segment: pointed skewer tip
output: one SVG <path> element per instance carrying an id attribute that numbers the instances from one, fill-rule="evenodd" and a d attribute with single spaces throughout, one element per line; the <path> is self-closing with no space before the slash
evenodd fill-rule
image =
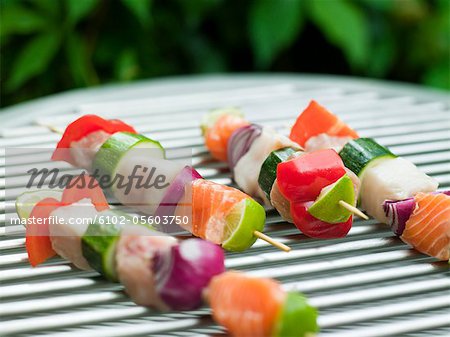
<path id="1" fill-rule="evenodd" d="M 38 125 L 44 127 L 48 129 L 52 132 L 59 134 L 63 134 L 64 132 L 64 130 L 56 126 L 46 124 L 38 121 L 38 122 L 35 123 Z"/>

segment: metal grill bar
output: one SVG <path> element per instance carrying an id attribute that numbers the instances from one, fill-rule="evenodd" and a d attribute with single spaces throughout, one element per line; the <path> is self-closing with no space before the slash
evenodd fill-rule
<path id="1" fill-rule="evenodd" d="M 448 291 L 450 284 L 448 265 L 413 251 L 393 236 L 387 227 L 372 220 L 364 222 L 357 220 L 346 238 L 325 241 L 306 238 L 290 225 L 283 222 L 273 211 L 269 211 L 267 229 L 270 234 L 294 249 L 288 254 L 276 251 L 262 241 L 243 254 L 227 253 L 227 268 L 244 270 L 253 275 L 277 277 L 285 288 L 305 292 L 320 310 L 321 336 L 411 336 L 450 335 L 448 315 L 450 299 Z M 272 126 L 285 133 L 300 109 L 312 98 L 317 99 L 360 131 L 361 135 L 375 138 L 398 154 L 408 158 L 441 183 L 440 189 L 450 188 L 450 105 L 448 96 L 431 93 L 340 82 L 329 84 L 315 80 L 303 81 L 290 78 L 260 86 L 255 83 L 233 87 L 232 82 L 212 90 L 183 95 L 160 89 L 158 98 L 141 99 L 149 95 L 139 89 L 132 96 L 129 89 L 125 94 L 138 100 L 83 105 L 76 112 L 40 118 L 40 122 L 63 127 L 77 116 L 87 112 L 122 119 L 137 126 L 139 131 L 161 140 L 174 156 L 173 148 L 193 147 L 193 162 L 204 177 L 223 183 L 232 183 L 225 165 L 211 160 L 204 149 L 198 126 L 200 116 L 213 107 L 241 105 L 250 120 Z M 24 249 L 23 228 L 19 226 L 5 230 L 6 217 L 14 214 L 14 200 L 26 178 L 21 173 L 25 165 L 43 165 L 48 154 L 30 149 L 30 155 L 15 159 L 13 167 L 4 158 L 4 147 L 53 147 L 59 136 L 40 126 L 29 125 L 17 128 L 1 130 L 0 144 L 3 149 L 0 159 L 0 301 L 1 334 L 7 336 L 147 336 L 151 334 L 157 336 L 221 335 L 226 333 L 211 320 L 208 308 L 197 311 L 161 314 L 134 305 L 122 292 L 122 286 L 103 281 L 96 273 L 77 270 L 61 259 L 55 259 L 40 268 L 30 269 Z M 5 169 L 8 175 L 17 175 L 5 186 Z"/>

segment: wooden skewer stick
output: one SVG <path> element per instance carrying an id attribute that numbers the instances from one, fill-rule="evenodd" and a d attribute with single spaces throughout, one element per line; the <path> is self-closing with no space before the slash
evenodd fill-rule
<path id="1" fill-rule="evenodd" d="M 48 128 L 50 131 L 59 134 L 63 134 L 64 132 L 64 130 L 58 127 L 39 122 L 36 122 L 37 125 Z"/>
<path id="2" fill-rule="evenodd" d="M 350 204 L 340 199 L 339 204 L 340 205 L 349 211 L 353 213 L 366 220 L 370 219 L 369 218 L 367 215 L 362 212 L 357 208 Z"/>
<path id="3" fill-rule="evenodd" d="M 284 244 L 280 242 L 276 241 L 270 237 L 263 233 L 255 230 L 253 233 L 254 235 L 260 239 L 265 241 L 277 248 L 283 251 L 288 252 L 292 249 L 291 248 Z"/>

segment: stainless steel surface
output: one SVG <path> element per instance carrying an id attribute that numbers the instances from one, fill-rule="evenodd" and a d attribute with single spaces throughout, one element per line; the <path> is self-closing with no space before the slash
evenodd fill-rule
<path id="1" fill-rule="evenodd" d="M 374 137 L 397 153 L 411 160 L 439 181 L 441 189 L 450 189 L 450 101 L 447 95 L 413 89 L 336 80 L 300 79 L 287 77 L 275 79 L 256 78 L 246 81 L 228 79 L 225 84 L 208 86 L 193 83 L 177 84 L 177 90 L 163 90 L 147 95 L 143 88 L 133 95 L 121 96 L 120 90 L 116 90 L 116 99 L 140 99 L 132 101 L 82 105 L 76 112 L 42 117 L 38 121 L 62 127 L 81 113 L 97 113 L 106 117 L 116 117 L 134 125 L 140 131 L 159 140 L 168 148 L 193 147 L 194 163 L 205 177 L 223 183 L 232 183 L 224 164 L 214 162 L 205 152 L 198 127 L 200 117 L 210 108 L 233 105 L 241 106 L 250 120 L 274 127 L 284 133 L 300 111 L 312 97 L 327 106 L 358 130 L 362 136 Z M 450 275 L 448 265 L 414 251 L 393 236 L 388 227 L 373 221 L 356 220 L 347 238 L 324 241 L 306 238 L 290 225 L 283 222 L 274 212 L 269 210 L 266 232 L 293 247 L 291 254 L 280 252 L 260 241 L 251 250 L 240 254 L 227 253 L 227 268 L 244 270 L 252 274 L 279 278 L 287 289 L 296 289 L 305 293 L 320 310 L 321 336 L 450 336 Z M 14 186 L 7 186 L 9 199 L 5 201 L 5 156 L 0 159 L 0 216 L 2 236 L 0 242 L 0 298 L 0 336 L 166 336 L 221 335 L 225 332 L 212 321 L 206 308 L 193 312 L 157 313 L 135 305 L 123 294 L 121 286 L 102 280 L 97 274 L 79 271 L 63 260 L 56 259 L 34 270 L 28 266 L 24 245 L 23 227 L 14 228 L 18 236 L 4 235 L 5 215 L 14 212 Z M 1 147 L 53 147 L 59 136 L 51 133 L 46 128 L 29 125 L 4 129 L 0 141 Z M 40 162 L 39 153 L 21 159 L 23 164 Z M 24 177 L 17 176 L 15 182 L 20 185 Z M 67 112 L 74 107 L 66 105 L 61 111 Z M 86 102 L 95 101 L 91 96 Z"/>

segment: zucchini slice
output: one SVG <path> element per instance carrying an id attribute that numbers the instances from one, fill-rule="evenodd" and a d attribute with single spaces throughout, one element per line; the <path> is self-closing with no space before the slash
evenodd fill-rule
<path id="1" fill-rule="evenodd" d="M 264 192 L 269 201 L 270 199 L 270 194 L 274 183 L 276 178 L 277 170 L 277 165 L 282 162 L 286 161 L 291 155 L 298 151 L 298 150 L 290 147 L 286 147 L 278 150 L 272 151 L 263 163 L 259 174 L 258 183 L 260 187 Z"/>
<path id="2" fill-rule="evenodd" d="M 93 162 L 93 171 L 96 171 L 102 176 L 114 177 L 119 163 L 130 150 L 139 148 L 154 149 L 155 153 L 151 155 L 164 159 L 165 157 L 165 150 L 159 142 L 146 137 L 142 135 L 125 132 L 119 132 L 114 134 L 103 143 L 96 155 Z"/>
<path id="3" fill-rule="evenodd" d="M 124 226 L 128 225 L 132 222 L 129 216 L 124 213 L 117 211 L 106 210 L 100 213 L 97 221 L 90 224 L 87 229 L 82 238 L 82 251 L 84 258 L 88 261 L 90 266 L 108 279 L 114 282 L 118 280 L 116 269 L 116 247 L 122 230 Z"/>
<path id="4" fill-rule="evenodd" d="M 355 139 L 348 142 L 339 153 L 339 154 L 343 161 L 345 166 L 358 175 L 360 179 L 362 179 L 364 171 L 370 166 L 374 165 L 375 163 L 388 158 L 396 158 L 397 156 L 383 146 L 379 144 L 374 140 L 370 138 L 358 138 L 360 139 Z"/>

